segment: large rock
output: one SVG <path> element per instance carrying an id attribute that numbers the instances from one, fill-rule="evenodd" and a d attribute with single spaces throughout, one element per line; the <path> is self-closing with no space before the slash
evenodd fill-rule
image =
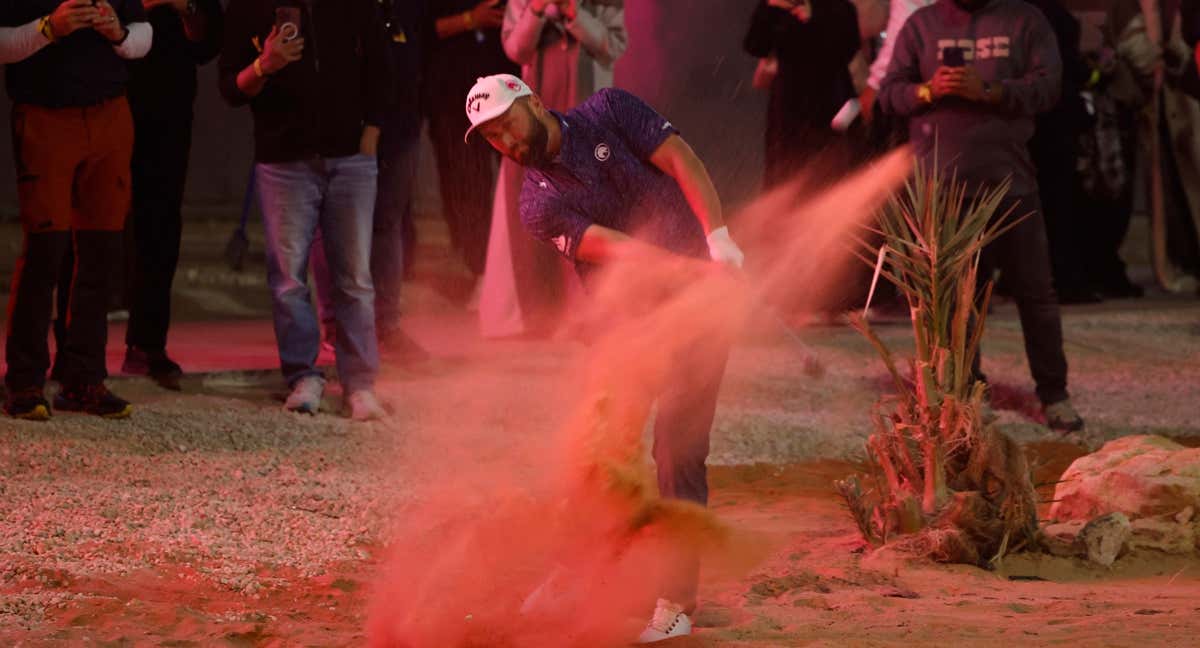
<path id="1" fill-rule="evenodd" d="M 1174 553 L 1196 550 L 1199 537 L 1195 513 L 1200 507 L 1200 448 L 1187 448 L 1165 438 L 1156 436 L 1130 436 L 1110 442 L 1096 452 L 1078 459 L 1068 468 L 1056 490 L 1049 518 L 1057 522 L 1089 520 L 1112 513 L 1123 513 L 1132 523 L 1131 546 L 1155 548 Z"/>

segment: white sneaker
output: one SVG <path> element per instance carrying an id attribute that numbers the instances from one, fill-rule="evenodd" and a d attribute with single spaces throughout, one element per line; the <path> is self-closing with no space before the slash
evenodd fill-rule
<path id="1" fill-rule="evenodd" d="M 285 403 L 285 410 L 299 413 L 314 414 L 318 412 L 325 385 L 324 379 L 318 376 L 305 376 L 295 383 Z"/>
<path id="2" fill-rule="evenodd" d="M 351 393 L 346 400 L 346 404 L 351 419 L 355 421 L 366 421 L 379 420 L 387 417 L 386 411 L 371 390 L 358 390 Z"/>
<path id="3" fill-rule="evenodd" d="M 652 643 L 672 638 L 691 634 L 692 626 L 690 619 L 683 612 L 682 606 L 673 603 L 665 599 L 658 599 L 654 615 L 645 629 L 638 638 L 637 643 L 641 644 Z"/>

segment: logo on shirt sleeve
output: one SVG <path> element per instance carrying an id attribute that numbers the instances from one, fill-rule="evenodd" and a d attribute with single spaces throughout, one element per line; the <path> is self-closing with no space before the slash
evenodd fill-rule
<path id="1" fill-rule="evenodd" d="M 603 162 L 607 160 L 611 155 L 610 147 L 605 143 L 600 143 L 595 148 L 594 155 L 597 160 Z"/>

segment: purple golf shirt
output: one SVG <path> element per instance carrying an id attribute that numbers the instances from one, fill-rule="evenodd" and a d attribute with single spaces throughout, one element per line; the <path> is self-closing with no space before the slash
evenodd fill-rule
<path id="1" fill-rule="evenodd" d="M 636 96 L 624 91 L 606 88 L 565 114 L 554 113 L 562 127 L 562 146 L 556 159 L 540 167 L 528 167 L 520 197 L 520 212 L 523 225 L 535 238 L 549 243 L 576 264 L 577 273 L 586 276 L 591 265 L 578 260 L 575 256 L 584 231 L 593 224 L 610 228 L 678 254 L 707 259 L 707 246 L 704 231 L 675 180 L 648 161 L 658 146 L 679 130 Z"/>

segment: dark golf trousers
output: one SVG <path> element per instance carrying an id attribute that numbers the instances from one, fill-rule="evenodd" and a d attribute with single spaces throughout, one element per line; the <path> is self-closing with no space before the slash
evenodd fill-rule
<path id="1" fill-rule="evenodd" d="M 980 287 L 991 277 L 994 269 L 999 269 L 1016 303 L 1023 333 L 1027 358 L 1036 387 L 1036 393 L 1043 404 L 1051 404 L 1068 398 L 1067 385 L 1068 366 L 1064 351 L 1060 309 L 1053 285 L 1045 224 L 1040 212 L 1040 205 L 1037 196 L 1009 196 L 1002 201 L 996 212 L 996 219 L 1012 209 L 1012 218 L 1028 215 L 1024 220 L 984 249 L 981 256 L 979 277 Z M 974 372 L 981 377 L 981 352 L 975 359 Z"/>
<path id="2" fill-rule="evenodd" d="M 660 494 L 663 498 L 688 500 L 706 507 L 708 499 L 706 460 L 710 450 L 710 434 L 719 392 L 729 353 L 729 344 L 709 342 L 688 349 L 678 357 L 657 400 L 657 414 L 654 424 L 654 441 L 652 453 L 657 467 L 657 481 Z M 662 596 L 691 610 L 696 604 L 700 568 L 698 556 L 685 552 L 676 556 L 667 567 L 666 586 Z"/>

